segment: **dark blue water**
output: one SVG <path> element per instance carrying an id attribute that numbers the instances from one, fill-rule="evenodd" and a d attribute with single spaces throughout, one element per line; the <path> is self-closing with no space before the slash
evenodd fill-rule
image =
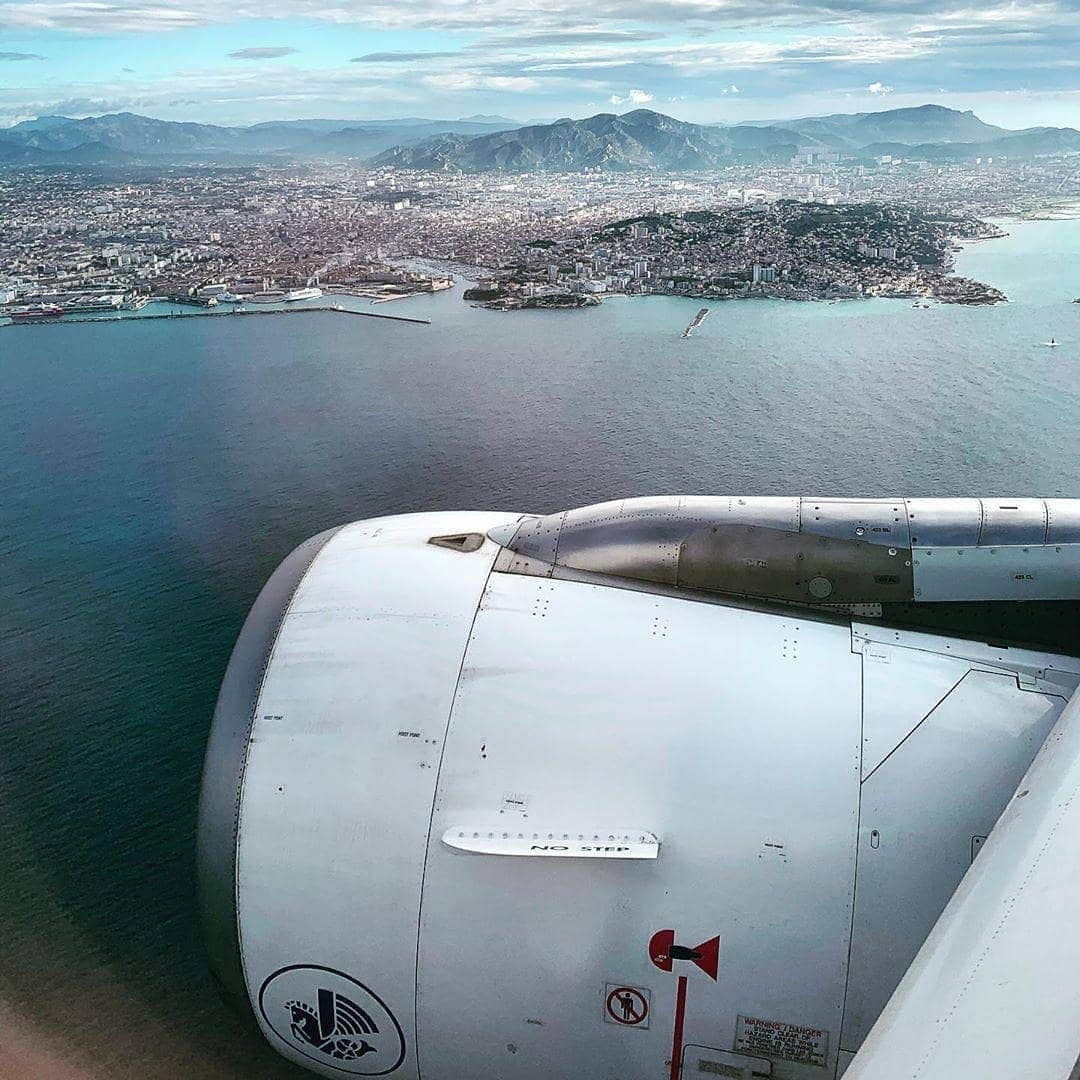
<path id="1" fill-rule="evenodd" d="M 758 302 L 719 304 L 690 341 L 679 336 L 700 304 L 669 299 L 613 300 L 591 311 L 498 313 L 471 310 L 456 293 L 390 304 L 378 310 L 431 316 L 431 327 L 323 314 L 0 329 L 0 630 L 3 634 L 0 742 L 0 1031 L 0 1047 L 34 1068 L 65 1062 L 77 1075 L 139 1078 L 295 1075 L 223 1013 L 205 975 L 193 907 L 193 830 L 201 756 L 218 683 L 246 609 L 277 562 L 302 538 L 346 519 L 419 509 L 490 508 L 547 511 L 615 496 L 662 492 L 1080 495 L 1080 304 L 1080 222 L 1015 225 L 1012 238 L 971 249 L 961 269 L 1005 289 L 1015 302 L 993 309 L 913 308 L 903 301 L 823 305 Z M 1051 335 L 1066 343 L 1054 351 L 1041 346 Z"/>

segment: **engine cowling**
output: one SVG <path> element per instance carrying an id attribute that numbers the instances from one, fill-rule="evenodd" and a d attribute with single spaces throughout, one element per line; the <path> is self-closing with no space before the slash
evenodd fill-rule
<path id="1" fill-rule="evenodd" d="M 843 1069 L 911 961 L 1080 678 L 1064 631 L 1034 649 L 1002 648 L 979 635 L 990 605 L 1029 600 L 1076 610 L 1080 512 L 1058 499 L 1054 535 L 1047 502 L 1024 506 L 1022 532 L 980 535 L 999 510 L 942 500 L 630 500 L 544 518 L 495 513 L 418 514 L 359 522 L 319 535 L 290 555 L 267 584 L 243 628 L 225 676 L 208 749 L 200 813 L 199 868 L 205 939 L 218 982 L 279 1052 L 317 1073 L 456 1080 L 466 1077 L 761 1075 L 806 1080 Z M 931 596 L 920 599 L 921 562 L 969 557 L 960 593 L 948 600 L 935 563 Z"/>

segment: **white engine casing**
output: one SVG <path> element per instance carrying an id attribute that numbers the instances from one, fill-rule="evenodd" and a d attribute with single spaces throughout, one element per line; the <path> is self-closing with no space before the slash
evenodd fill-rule
<path id="1" fill-rule="evenodd" d="M 227 673 L 209 750 L 200 825 L 200 881 L 211 961 L 220 980 L 280 1053 L 322 1076 L 390 1075 L 401 1080 L 521 1079 L 579 1076 L 627 1080 L 670 1075 L 680 984 L 684 995 L 679 1061 L 686 1077 L 706 1073 L 814 1080 L 841 1072 L 904 973 L 1080 678 L 1077 660 L 853 622 L 849 616 L 492 570 L 514 513 L 438 513 L 374 519 L 324 534 L 275 574 L 249 619 Z M 649 942 L 666 929 L 687 948 L 720 936 L 717 978 L 687 959 L 658 967 Z M 641 994 L 648 1016 L 625 1024 L 609 1008 L 619 987 Z M 433 537 L 482 535 L 475 550 L 430 543 Z"/>

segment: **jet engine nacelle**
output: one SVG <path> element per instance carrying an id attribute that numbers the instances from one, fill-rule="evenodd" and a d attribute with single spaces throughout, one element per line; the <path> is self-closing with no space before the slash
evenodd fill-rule
<path id="1" fill-rule="evenodd" d="M 200 891 L 208 953 L 222 988 L 281 1054 L 318 1074 L 459 1080 L 478 1078 L 761 1076 L 806 1080 L 842 1073 L 934 924 L 1080 679 L 1075 613 L 1080 587 L 1080 507 L 1067 501 L 675 499 L 624 501 L 543 518 L 501 513 L 433 513 L 374 519 L 322 533 L 293 553 L 270 579 L 245 623 L 224 679 L 207 754 L 200 817 Z"/>

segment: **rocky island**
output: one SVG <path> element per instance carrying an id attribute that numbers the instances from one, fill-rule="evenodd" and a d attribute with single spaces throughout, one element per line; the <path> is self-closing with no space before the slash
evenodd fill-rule
<path id="1" fill-rule="evenodd" d="M 520 288 L 514 288 L 511 283 L 499 284 L 488 283 L 484 285 L 466 289 L 463 294 L 463 299 L 493 310 L 542 309 L 557 309 L 578 308 L 599 305 L 600 301 L 596 296 L 570 292 L 553 292 L 536 295 L 525 295 Z"/>

